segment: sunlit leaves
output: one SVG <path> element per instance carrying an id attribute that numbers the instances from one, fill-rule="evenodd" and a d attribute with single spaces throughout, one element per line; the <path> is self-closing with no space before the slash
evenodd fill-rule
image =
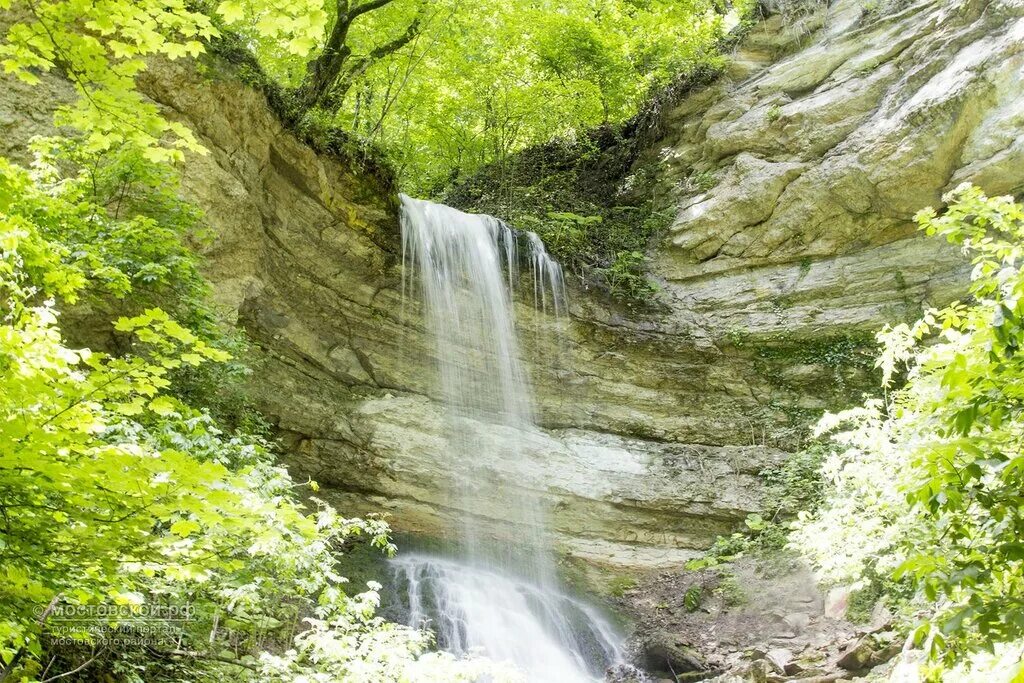
<path id="1" fill-rule="evenodd" d="M 285 47 L 286 53 L 299 58 L 306 58 L 323 40 L 329 19 L 323 3 L 312 0 L 285 3 L 265 2 L 253 2 L 243 3 L 238 0 L 225 0 L 218 4 L 216 10 L 225 23 L 236 29 L 250 32 L 264 41 Z"/>
<path id="2" fill-rule="evenodd" d="M 971 287 L 973 300 L 926 312 L 918 323 L 887 328 L 878 338 L 885 346 L 880 362 L 888 381 L 905 372 L 905 383 L 888 397 L 888 402 L 823 420 L 824 428 L 844 427 L 837 438 L 851 448 L 845 456 L 828 464 L 835 484 L 823 513 L 804 520 L 794 540 L 823 570 L 843 566 L 831 579 L 855 580 L 869 564 L 913 581 L 926 605 L 927 622 L 917 632 L 918 643 L 929 643 L 930 654 L 948 663 L 971 651 L 1024 638 L 1024 520 L 1024 363 L 1019 351 L 1024 339 L 1024 273 L 1020 270 L 1024 235 L 1024 208 L 1008 197 L 987 198 L 979 189 L 965 184 L 946 197 L 949 207 L 942 215 L 930 208 L 917 213 L 922 230 L 961 245 L 974 264 Z M 852 544 L 854 528 L 860 535 Z"/>
<path id="3" fill-rule="evenodd" d="M 227 23 L 234 23 L 239 21 L 245 17 L 245 11 L 241 2 L 234 0 L 226 0 L 217 6 L 217 11 Z M 271 28 L 269 25 L 261 28 Z"/>
<path id="4" fill-rule="evenodd" d="M 76 88 L 79 99 L 59 111 L 57 124 L 72 126 L 83 132 L 88 151 L 98 153 L 129 143 L 155 164 L 182 160 L 184 151 L 205 152 L 188 127 L 166 119 L 154 104 L 142 96 L 135 86 L 135 77 L 147 67 L 147 59 L 160 54 L 172 60 L 203 54 L 205 41 L 220 35 L 210 16 L 181 0 L 51 0 L 44 2 L 13 1 L 11 9 L 27 19 L 11 25 L 0 48 L 0 62 L 4 70 L 29 83 L 38 83 L 38 74 L 58 68 Z M 294 55 L 305 56 L 315 47 L 328 19 L 321 2 L 296 3 L 247 3 L 246 7 L 258 14 L 257 33 L 270 41 L 283 41 Z M 250 16 L 240 3 L 229 0 L 218 5 L 218 13 L 229 25 Z"/>
<path id="5" fill-rule="evenodd" d="M 353 25 L 348 43 L 358 55 L 391 38 L 419 14 L 422 34 L 400 52 L 374 65 L 350 91 L 337 113 L 337 121 L 363 138 L 386 147 L 409 186 L 421 192 L 434 190 L 455 175 L 472 172 L 485 163 L 500 163 L 517 150 L 558 137 L 573 137 L 585 129 L 608 122 L 619 122 L 633 114 L 651 89 L 694 67 L 714 63 L 721 23 L 710 2 L 629 1 L 512 3 L 487 0 L 471 3 L 452 0 L 431 3 L 397 0 L 384 11 L 368 14 Z M 259 44 L 258 51 L 272 74 L 295 81 L 303 66 L 271 45 Z"/>
<path id="6" fill-rule="evenodd" d="M 136 145 L 155 161 L 172 161 L 182 158 L 182 150 L 203 151 L 189 131 L 166 121 L 154 105 L 142 97 L 135 87 L 135 78 L 145 67 L 145 57 L 161 54 L 173 59 L 201 53 L 202 41 L 217 35 L 217 30 L 205 14 L 191 10 L 180 0 L 150 0 L 128 3 L 117 0 L 55 0 L 41 3 L 14 2 L 14 7 L 26 20 L 11 26 L 0 49 L 4 69 L 31 83 L 37 80 L 36 73 L 49 71 L 58 66 L 79 92 L 78 100 L 60 111 L 59 123 L 73 126 L 85 132 L 88 146 L 95 153 L 126 142 Z"/>

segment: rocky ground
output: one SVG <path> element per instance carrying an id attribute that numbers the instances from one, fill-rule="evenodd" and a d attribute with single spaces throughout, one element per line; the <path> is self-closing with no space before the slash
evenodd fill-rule
<path id="1" fill-rule="evenodd" d="M 866 680 L 888 669 L 902 649 L 904 638 L 890 627 L 890 616 L 878 605 L 867 623 L 855 624 L 846 619 L 848 593 L 840 589 L 823 596 L 809 570 L 788 553 L 778 551 L 699 570 L 674 570 L 651 573 L 623 592 L 615 602 L 639 624 L 631 642 L 639 665 L 660 681 L 713 681 L 719 683 L 804 681 L 813 682 Z"/>

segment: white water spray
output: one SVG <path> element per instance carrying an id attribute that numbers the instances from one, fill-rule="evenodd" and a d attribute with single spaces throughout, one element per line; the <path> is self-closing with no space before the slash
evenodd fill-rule
<path id="1" fill-rule="evenodd" d="M 522 457 L 524 443 L 536 432 L 533 403 L 519 355 L 511 301 L 517 284 L 520 240 L 530 269 L 533 301 L 537 308 L 559 316 L 568 308 L 561 268 L 546 252 L 541 241 L 532 233 L 519 234 L 493 217 L 463 213 L 449 207 L 402 196 L 404 290 L 418 293 L 436 346 L 441 394 L 448 410 L 448 441 L 459 462 Z M 537 496 L 488 475 L 482 465 L 479 471 L 453 468 L 450 478 L 453 508 L 466 510 L 483 496 L 503 513 L 498 525 L 514 530 L 514 539 L 496 539 L 474 515 L 465 513 L 459 535 L 463 552 L 457 559 L 412 554 L 393 562 L 397 587 L 403 593 L 410 625 L 432 627 L 442 647 L 458 654 L 478 649 L 494 660 L 512 662 L 532 681 L 570 683 L 600 680 L 606 667 L 622 661 L 618 636 L 597 611 L 563 591 L 558 584 L 545 531 L 544 510 Z M 507 438 L 483 442 L 469 423 L 498 425 Z"/>

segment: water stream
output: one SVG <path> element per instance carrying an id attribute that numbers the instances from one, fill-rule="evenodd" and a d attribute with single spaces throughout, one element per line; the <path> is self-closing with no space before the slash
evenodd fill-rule
<path id="1" fill-rule="evenodd" d="M 487 525 L 477 516 L 464 513 L 457 534 L 461 551 L 455 558 L 416 553 L 402 556 L 392 564 L 410 625 L 431 627 L 441 647 L 456 653 L 478 650 L 495 660 L 515 663 L 530 681 L 568 683 L 601 680 L 605 669 L 622 661 L 618 635 L 596 610 L 567 593 L 559 584 L 547 535 L 543 505 L 535 494 L 495 476 L 484 465 L 488 459 L 523 458 L 524 446 L 537 431 L 529 383 L 520 358 L 512 304 L 522 262 L 528 268 L 532 290 L 525 296 L 542 312 L 556 316 L 566 312 L 566 293 L 559 264 L 547 254 L 536 234 L 516 232 L 493 217 L 463 213 L 449 207 L 402 196 L 404 291 L 422 302 L 424 319 L 435 343 L 440 393 L 447 408 L 447 440 L 451 453 L 450 493 L 453 509 L 472 510 L 471 501 L 486 498 L 503 517 Z M 515 531 L 512 539 L 495 537 L 493 523 Z M 490 425 L 504 437 L 481 439 L 481 425 Z"/>

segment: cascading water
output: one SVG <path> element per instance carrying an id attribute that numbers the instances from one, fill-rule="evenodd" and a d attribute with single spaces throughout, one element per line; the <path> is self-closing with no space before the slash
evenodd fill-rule
<path id="1" fill-rule="evenodd" d="M 397 588 L 403 594 L 409 624 L 434 629 L 440 646 L 457 654 L 478 650 L 494 660 L 512 662 L 532 681 L 570 683 L 599 680 L 607 667 L 622 662 L 618 636 L 597 611 L 560 589 L 545 532 L 544 511 L 537 497 L 503 479 L 485 466 L 486 459 L 518 459 L 537 430 L 528 383 L 520 361 L 511 302 L 518 278 L 519 241 L 528 252 L 535 305 L 557 315 L 566 310 L 566 295 L 560 266 L 548 255 L 536 234 L 515 232 L 493 217 L 463 213 L 449 207 L 402 196 L 403 263 L 406 292 L 416 290 L 422 300 L 427 324 L 436 344 L 441 393 L 448 410 L 447 436 L 451 454 L 450 491 L 455 509 L 468 510 L 474 501 L 487 500 L 492 519 L 485 525 L 476 514 L 464 514 L 460 537 L 462 551 L 457 559 L 412 553 L 393 562 Z M 504 528 L 507 538 L 495 540 L 494 526 Z"/>

